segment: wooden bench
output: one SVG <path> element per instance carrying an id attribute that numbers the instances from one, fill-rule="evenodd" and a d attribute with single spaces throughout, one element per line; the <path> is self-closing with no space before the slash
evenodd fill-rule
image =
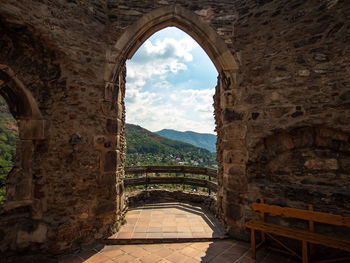
<path id="1" fill-rule="evenodd" d="M 339 215 L 313 211 L 313 206 L 309 204 L 309 209 L 307 210 L 298 209 L 266 204 L 262 197 L 259 203 L 253 203 L 252 208 L 260 213 L 261 220 L 252 220 L 246 223 L 245 226 L 251 229 L 251 242 L 252 258 L 256 259 L 256 251 L 261 245 L 265 244 L 266 238 L 270 238 L 284 248 L 284 250 L 273 248 L 275 250 L 292 255 L 300 259 L 304 263 L 308 263 L 310 258 L 315 254 L 314 245 L 319 245 L 339 249 L 350 252 L 350 239 L 344 239 L 314 232 L 314 222 L 317 222 L 332 225 L 350 227 L 350 217 L 343 217 Z M 309 230 L 303 230 L 269 223 L 265 222 L 265 214 L 270 214 L 276 216 L 281 216 L 305 220 L 309 222 Z M 300 255 L 274 236 L 281 236 L 302 241 L 302 255 Z M 350 257 L 345 257 L 341 258 L 318 261 L 323 263 L 350 260 Z M 261 242 L 256 246 L 255 230 L 261 231 Z"/>

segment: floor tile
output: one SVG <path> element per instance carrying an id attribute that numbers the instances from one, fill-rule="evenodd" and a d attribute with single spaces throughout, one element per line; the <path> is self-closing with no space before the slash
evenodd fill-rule
<path id="1" fill-rule="evenodd" d="M 135 258 L 139 258 L 149 255 L 150 253 L 144 249 L 138 246 L 135 246 L 134 249 L 127 253 L 130 255 L 134 256 Z"/>
<path id="2" fill-rule="evenodd" d="M 94 255 L 90 257 L 85 261 L 83 262 L 90 263 L 104 263 L 111 260 L 107 257 L 100 253 L 97 253 L 95 254 Z"/>
<path id="3" fill-rule="evenodd" d="M 191 258 L 178 252 L 175 252 L 172 254 L 165 258 L 174 263 L 184 263 Z"/>
<path id="4" fill-rule="evenodd" d="M 130 255 L 126 254 L 125 254 L 121 256 L 114 259 L 113 258 L 114 262 L 123 263 L 130 263 L 135 261 L 136 259 L 136 258 Z"/>
<path id="5" fill-rule="evenodd" d="M 146 256 L 145 256 L 140 259 L 141 262 L 146 263 L 154 263 L 158 262 L 162 260 L 162 258 L 156 254 L 150 254 Z"/>
<path id="6" fill-rule="evenodd" d="M 173 202 L 171 203 L 147 204 L 130 210 L 126 215 L 126 224 L 122 226 L 117 236 L 112 238 L 121 239 L 143 238 L 144 235 L 134 233 L 177 233 L 177 235 L 173 234 L 165 234 L 166 238 L 176 237 L 177 238 L 203 238 L 220 237 L 224 231 L 224 229 L 220 223 L 210 214 L 201 207 L 187 204 Z M 158 238 L 163 236 L 150 234 L 151 235 L 145 235 L 149 238 Z"/>
<path id="7" fill-rule="evenodd" d="M 173 252 L 174 251 L 170 249 L 165 247 L 162 247 L 162 248 L 155 252 L 152 253 L 156 254 L 161 257 L 164 258 L 172 254 Z"/>
<path id="8" fill-rule="evenodd" d="M 124 253 L 125 252 L 120 249 L 113 249 L 115 250 L 111 250 L 100 252 L 105 256 L 111 258 L 115 258 L 120 256 L 124 254 Z"/>

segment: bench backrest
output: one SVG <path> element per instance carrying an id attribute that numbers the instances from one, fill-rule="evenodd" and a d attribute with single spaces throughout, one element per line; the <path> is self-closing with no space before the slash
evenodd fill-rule
<path id="1" fill-rule="evenodd" d="M 339 215 L 329 214 L 330 213 L 319 212 L 313 211 L 312 206 L 309 206 L 309 210 L 296 209 L 296 208 L 281 207 L 276 205 L 270 205 L 263 202 L 262 198 L 260 203 L 253 203 L 252 208 L 256 211 L 260 211 L 261 216 L 264 221 L 264 212 L 273 215 L 278 215 L 287 217 L 300 219 L 328 224 L 342 226 L 350 227 L 350 217 L 343 217 Z"/>

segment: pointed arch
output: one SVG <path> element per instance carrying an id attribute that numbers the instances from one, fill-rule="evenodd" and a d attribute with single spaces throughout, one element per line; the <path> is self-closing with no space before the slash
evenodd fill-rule
<path id="1" fill-rule="evenodd" d="M 152 11 L 146 14 L 139 19 L 132 25 L 128 27 L 112 49 L 109 59 L 113 61 L 114 67 L 109 69 L 113 72 L 107 72 L 106 77 L 106 82 L 114 83 L 126 60 L 131 58 L 141 45 L 154 33 L 168 26 L 174 26 L 184 31 L 197 41 L 213 62 L 218 72 L 224 71 L 229 72 L 236 71 L 238 68 L 237 64 L 231 52 L 224 41 L 218 36 L 217 32 L 208 25 L 200 22 L 199 17 L 190 11 L 178 5 L 173 5 L 160 8 Z"/>
<path id="2" fill-rule="evenodd" d="M 43 118 L 40 111 L 35 100 L 31 94 L 29 90 L 27 90 L 23 84 L 16 76 L 13 70 L 6 65 L 0 64 L 0 94 L 4 97 L 8 104 L 11 112 L 17 120 L 32 119 L 39 120 Z"/>
<path id="3" fill-rule="evenodd" d="M 46 140 L 48 124 L 46 120 L 44 120 L 36 101 L 29 90 L 25 86 L 21 80 L 17 77 L 15 72 L 8 66 L 0 63 L 0 94 L 6 101 L 11 113 L 18 123 L 19 137 L 17 141 L 16 154 L 16 164 L 7 176 L 7 183 L 6 200 L 5 205 L 6 209 L 11 209 L 20 205 L 29 205 L 33 200 L 33 182 L 31 168 L 29 164 L 32 162 L 34 150 L 34 145 L 36 140 Z"/>

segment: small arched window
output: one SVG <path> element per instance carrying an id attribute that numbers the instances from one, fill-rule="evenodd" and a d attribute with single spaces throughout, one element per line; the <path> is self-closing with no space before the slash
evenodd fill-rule
<path id="1" fill-rule="evenodd" d="M 0 97 L 0 206 L 4 203 L 6 196 L 6 182 L 7 176 L 13 167 L 15 159 L 16 148 L 16 144 L 18 139 L 18 135 L 19 135 L 17 122 L 14 117 L 13 117 L 5 100 L 1 95 Z"/>

